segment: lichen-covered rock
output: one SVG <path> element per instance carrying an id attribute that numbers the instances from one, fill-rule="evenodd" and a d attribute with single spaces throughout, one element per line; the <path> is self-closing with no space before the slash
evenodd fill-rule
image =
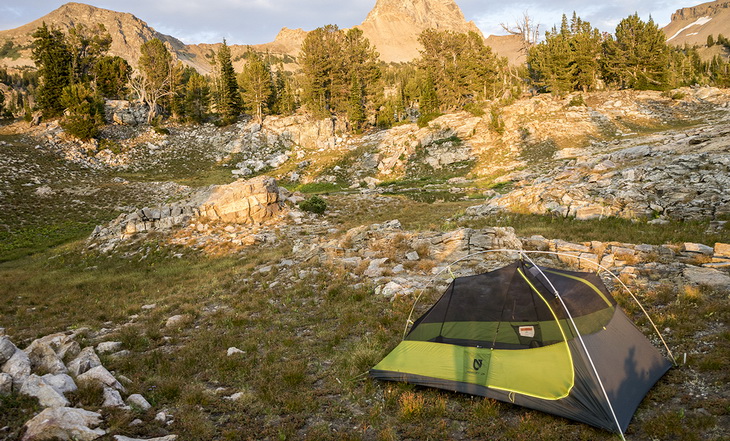
<path id="1" fill-rule="evenodd" d="M 125 389 L 113 375 L 103 366 L 97 366 L 78 376 L 76 380 L 80 383 L 89 382 L 98 384 L 102 386 L 106 386 L 123 392 Z"/>
<path id="2" fill-rule="evenodd" d="M 25 424 L 26 431 L 21 441 L 42 441 L 46 440 L 81 441 L 92 441 L 106 434 L 104 430 L 97 428 L 102 422 L 101 414 L 82 409 L 63 407 L 55 408 L 47 408 Z"/>
<path id="3" fill-rule="evenodd" d="M 6 336 L 2 336 L 0 339 L 0 367 L 7 361 L 11 358 L 17 349 L 10 339 Z"/>
<path id="4" fill-rule="evenodd" d="M 25 381 L 31 374 L 31 362 L 27 354 L 21 350 L 16 350 L 12 357 L 3 365 L 2 372 L 9 374 L 13 379 L 13 388 L 19 390 Z"/>
<path id="5" fill-rule="evenodd" d="M 69 372 L 72 376 L 77 377 L 91 369 L 103 365 L 95 352 L 93 347 L 85 347 L 79 354 L 79 355 L 70 362 L 67 367 Z"/>
<path id="6" fill-rule="evenodd" d="M 44 379 L 34 374 L 31 374 L 22 386 L 19 392 L 24 395 L 32 396 L 38 399 L 40 405 L 44 407 L 63 407 L 68 406 L 69 402 L 62 393 L 60 393 L 53 387 L 44 381 Z"/>

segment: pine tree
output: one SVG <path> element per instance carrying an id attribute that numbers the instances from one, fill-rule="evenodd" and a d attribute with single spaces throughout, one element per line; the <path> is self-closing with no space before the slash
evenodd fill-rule
<path id="1" fill-rule="evenodd" d="M 32 35 L 34 39 L 32 53 L 33 60 L 38 68 L 38 72 L 40 79 L 40 84 L 38 88 L 36 101 L 38 106 L 45 116 L 50 117 L 60 115 L 64 109 L 61 99 L 64 88 L 70 83 L 71 75 L 71 54 L 62 32 L 56 29 L 49 29 L 44 22 Z"/>
<path id="2" fill-rule="evenodd" d="M 584 21 L 574 12 L 572 18 L 569 23 L 566 15 L 562 16 L 560 30 L 554 27 L 545 34 L 545 40 L 530 49 L 528 56 L 528 63 L 530 76 L 534 85 L 541 89 L 560 95 L 576 90 L 588 91 L 596 86 L 600 77 L 600 34 L 598 30 L 591 27 L 590 23 Z"/>
<path id="3" fill-rule="evenodd" d="M 440 31 L 429 29 L 422 32 L 418 38 L 423 48 L 418 66 L 429 74 L 433 83 L 440 105 L 446 110 L 456 110 L 463 109 L 467 104 L 488 99 L 495 95 L 500 63 L 490 49 L 484 45 L 483 40 L 475 33 L 462 34 L 451 31 Z"/>
<path id="4" fill-rule="evenodd" d="M 89 83 L 92 79 L 93 70 L 97 62 L 109 49 L 112 42 L 112 38 L 102 23 L 91 29 L 89 29 L 82 24 L 80 24 L 69 29 L 67 39 L 71 53 L 72 73 L 72 83 Z"/>
<path id="5" fill-rule="evenodd" d="M 347 115 L 350 125 L 355 133 L 359 133 L 366 119 L 364 103 L 364 98 L 363 87 L 357 75 L 354 71 L 351 76 L 351 86 L 349 95 L 349 99 L 347 111 Z"/>
<path id="6" fill-rule="evenodd" d="M 133 70 L 126 60 L 118 56 L 103 56 L 95 62 L 93 70 L 97 92 L 106 98 L 113 99 L 121 99 L 127 94 L 127 81 Z"/>
<path id="7" fill-rule="evenodd" d="M 160 112 L 160 99 L 173 93 L 171 86 L 172 84 L 174 67 L 172 57 L 162 41 L 155 38 L 144 43 L 141 47 L 141 54 L 139 62 L 139 74 L 133 78 L 131 83 L 132 87 L 138 95 L 140 100 L 149 106 L 148 117 L 148 123 L 152 122 Z"/>
<path id="8" fill-rule="evenodd" d="M 284 71 L 283 64 L 277 68 L 275 76 L 274 87 L 274 93 L 272 93 L 272 102 L 271 107 L 274 114 L 283 115 L 291 115 L 296 111 L 297 107 L 296 98 L 292 81 Z"/>
<path id="9" fill-rule="evenodd" d="M 205 77 L 193 70 L 190 74 L 185 86 L 184 105 L 184 114 L 188 120 L 199 123 L 205 121 L 210 103 L 210 88 L 208 82 Z"/>
<path id="10" fill-rule="evenodd" d="M 419 111 L 422 116 L 429 116 L 438 114 L 440 106 L 434 83 L 433 77 L 428 73 L 424 81 L 419 101 Z"/>
<path id="11" fill-rule="evenodd" d="M 243 111 L 243 102 L 239 90 L 235 72 L 232 64 L 230 48 L 227 45 L 225 39 L 217 54 L 218 80 L 217 97 L 217 112 L 221 117 L 224 124 L 231 124 Z"/>
<path id="12" fill-rule="evenodd" d="M 239 76 L 239 84 L 241 93 L 246 104 L 246 110 L 253 113 L 258 122 L 263 122 L 263 115 L 268 112 L 271 97 L 274 92 L 273 82 L 271 72 L 269 67 L 261 56 L 249 48 L 246 58 L 247 62 Z"/>
<path id="13" fill-rule="evenodd" d="M 669 48 L 666 43 L 666 36 L 651 19 L 645 23 L 639 17 L 637 13 L 622 20 L 617 27 L 615 33 L 615 38 L 608 38 L 604 43 L 604 77 L 623 88 L 648 89 L 663 90 L 669 86 Z"/>

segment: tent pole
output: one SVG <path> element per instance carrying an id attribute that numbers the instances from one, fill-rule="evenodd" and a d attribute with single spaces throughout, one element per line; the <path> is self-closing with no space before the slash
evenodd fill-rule
<path id="1" fill-rule="evenodd" d="M 559 300 L 575 330 L 581 345 L 595 375 L 608 405 L 619 432 L 623 441 L 625 441 L 625 438 L 612 404 L 595 365 L 586 347 L 582 336 L 571 314 L 559 293 L 548 277 L 544 273 L 536 263 L 528 256 L 524 254 L 527 259 L 540 273 L 547 281 L 554 294 Z"/>

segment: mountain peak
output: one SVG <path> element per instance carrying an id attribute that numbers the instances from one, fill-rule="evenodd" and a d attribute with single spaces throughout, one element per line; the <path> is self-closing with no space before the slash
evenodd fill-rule
<path id="1" fill-rule="evenodd" d="M 418 36 L 423 31 L 427 29 L 449 30 L 459 32 L 467 32 L 472 31 L 482 35 L 480 31 L 473 22 L 467 22 L 461 10 L 454 0 L 378 0 L 362 24 L 358 27 L 362 29 L 364 34 L 376 48 L 380 55 L 381 60 L 388 62 L 398 62 L 409 61 L 419 56 L 420 47 Z"/>

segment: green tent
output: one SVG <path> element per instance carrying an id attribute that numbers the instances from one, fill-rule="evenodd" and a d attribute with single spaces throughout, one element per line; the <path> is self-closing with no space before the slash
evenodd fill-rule
<path id="1" fill-rule="evenodd" d="M 371 377 L 382 380 L 401 381 L 492 398 L 557 415 L 623 434 L 639 404 L 648 391 L 672 366 L 622 312 L 598 276 L 592 273 L 567 271 L 534 265 L 521 260 L 500 269 L 478 275 L 455 278 L 440 299 L 416 321 L 403 341 L 370 371 Z"/>

